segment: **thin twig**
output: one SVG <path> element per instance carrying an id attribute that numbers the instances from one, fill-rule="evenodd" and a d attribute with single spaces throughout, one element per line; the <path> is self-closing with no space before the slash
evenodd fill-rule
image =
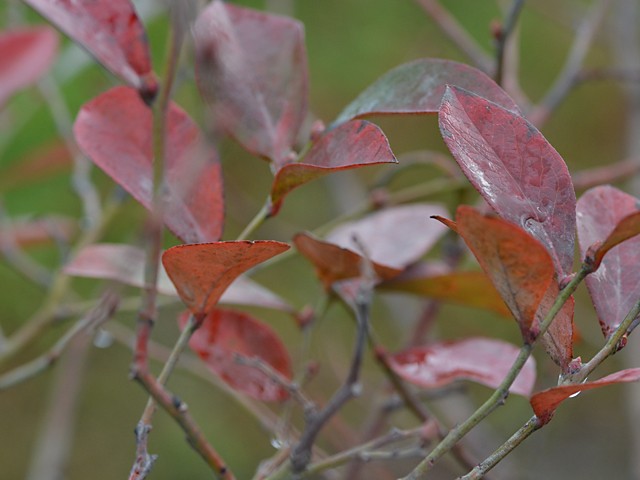
<path id="1" fill-rule="evenodd" d="M 475 65 L 486 73 L 491 73 L 493 66 L 493 62 L 489 55 L 484 52 L 478 44 L 449 12 L 441 6 L 437 0 L 416 0 L 419 6 L 433 19 L 436 24 L 442 31 L 462 52 L 466 54 Z"/>
<path id="2" fill-rule="evenodd" d="M 611 3 L 611 0 L 597 0 L 586 15 L 578 29 L 566 61 L 563 68 L 554 83 L 540 103 L 529 113 L 528 118 L 533 124 L 539 127 L 546 122 L 551 114 L 564 99 L 574 86 L 582 68 L 584 60 L 589 51 L 598 29 Z"/>
<path id="3" fill-rule="evenodd" d="M 499 85 L 502 85 L 505 67 L 505 53 L 509 39 L 516 26 L 519 16 L 524 5 L 524 0 L 513 0 L 510 8 L 504 23 L 500 28 L 496 36 L 496 62 L 494 78 Z"/>

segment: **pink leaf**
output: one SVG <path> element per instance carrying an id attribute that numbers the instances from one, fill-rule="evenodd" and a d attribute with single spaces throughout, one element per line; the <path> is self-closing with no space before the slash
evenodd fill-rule
<path id="1" fill-rule="evenodd" d="M 458 232 L 467 244 L 511 311 L 519 326 L 524 340 L 530 341 L 538 336 L 540 323 L 546 315 L 559 293 L 559 289 L 550 255 L 540 242 L 518 226 L 496 217 L 485 216 L 470 207 L 460 206 L 457 211 L 456 220 Z M 573 301 L 569 300 L 563 307 L 542 340 L 546 350 L 557 364 L 566 369 L 572 358 L 573 326 Z"/>
<path id="2" fill-rule="evenodd" d="M 586 283 L 597 313 L 604 336 L 610 335 L 622 321 L 640 297 L 640 271 L 637 267 L 640 261 L 640 237 L 635 236 L 640 232 L 640 211 L 638 207 L 638 199 L 610 186 L 599 186 L 588 191 L 579 199 L 577 207 L 578 231 L 581 254 L 585 256 L 591 256 L 596 271 L 586 277 Z"/>
<path id="3" fill-rule="evenodd" d="M 43 244 L 57 242 L 70 242 L 72 238 L 78 229 L 77 223 L 74 219 L 63 216 L 50 216 L 36 219 L 13 219 L 9 222 L 3 223 L 0 229 L 0 245 L 7 241 L 17 245 L 22 248 L 26 248 Z"/>
<path id="4" fill-rule="evenodd" d="M 194 243 L 218 240 L 221 236 L 223 221 L 223 202 L 221 173 L 217 154 L 211 146 L 206 145 L 198 128 L 185 112 L 175 105 L 171 105 L 167 115 L 166 136 L 166 190 L 164 220 L 168 228 L 185 242 Z M 75 122 L 74 131 L 78 144 L 93 161 L 146 208 L 152 209 L 152 112 L 129 87 L 117 87 L 99 96 L 82 107 Z"/>
<path id="5" fill-rule="evenodd" d="M 283 401 L 289 396 L 287 390 L 258 368 L 241 364 L 235 359 L 238 355 L 262 362 L 280 375 L 284 380 L 292 380 L 291 361 L 283 343 L 272 329 L 246 313 L 230 310 L 214 309 L 205 318 L 200 328 L 196 330 L 190 340 L 189 345 L 206 364 L 208 368 L 233 388 L 259 400 L 266 401 Z M 180 319 L 180 326 L 184 326 L 190 314 L 185 312 Z"/>
<path id="6" fill-rule="evenodd" d="M 89 51 L 102 65 L 140 92 L 143 98 L 149 99 L 154 97 L 157 91 L 157 79 L 152 71 L 150 54 L 145 30 L 130 0 L 25 0 L 25 2 L 35 9 L 52 23 Z"/>
<path id="7" fill-rule="evenodd" d="M 51 66 L 56 56 L 58 45 L 58 38 L 54 30 L 48 27 L 30 27 L 0 32 L 0 84 L 0 109 L 4 105 L 8 98 L 16 92 L 33 84 L 46 73 Z"/>
<path id="8" fill-rule="evenodd" d="M 437 113 L 447 84 L 454 85 L 476 93 L 510 110 L 518 112 L 518 107 L 513 101 L 495 82 L 482 72 L 470 66 L 452 61 L 426 58 L 401 65 L 386 73 L 366 89 L 352 102 L 346 107 L 336 120 L 335 124 L 342 123 L 348 120 L 373 115 L 406 114 L 430 114 Z"/>
<path id="9" fill-rule="evenodd" d="M 211 312 L 227 287 L 241 274 L 260 263 L 288 249 L 290 245 L 275 241 L 231 241 L 205 244 L 182 245 L 170 248 L 162 255 L 162 262 L 168 274 L 175 286 L 182 300 L 195 315 L 201 315 Z"/>
<path id="10" fill-rule="evenodd" d="M 286 195 L 299 186 L 333 172 L 384 163 L 398 163 L 383 132 L 376 126 L 368 122 L 359 120 L 346 123 L 324 134 L 311 148 L 301 162 L 285 164 L 276 172 L 271 191 L 271 198 L 272 204 L 271 215 L 277 214 Z"/>
<path id="11" fill-rule="evenodd" d="M 265 157 L 279 165 L 287 160 L 296 142 L 298 133 L 307 113 L 307 64 L 302 24 L 292 19 L 242 8 L 216 0 L 205 9 L 196 21 L 194 31 L 197 54 L 196 64 L 199 87 L 206 100 L 213 101 L 217 116 L 223 127 L 251 153 Z"/>
<path id="12" fill-rule="evenodd" d="M 564 401 L 576 393 L 612 384 L 634 382 L 640 380 L 640 368 L 634 368 L 617 372 L 595 381 L 572 385 L 566 385 L 554 387 L 537 393 L 531 397 L 530 402 L 536 415 L 544 425 L 550 421 L 559 405 Z"/>
<path id="13" fill-rule="evenodd" d="M 144 287 L 145 254 L 143 250 L 133 246 L 117 244 L 93 244 L 82 249 L 63 269 L 66 274 L 75 276 L 102 279 L 109 279 L 140 288 Z M 244 276 L 239 276 L 229 286 L 220 297 L 219 304 L 247 305 L 273 309 L 282 311 L 295 315 L 297 313 L 294 308 L 279 296 L 257 283 Z M 167 295 L 178 296 L 176 289 L 163 268 L 161 266 L 157 286 L 158 292 Z"/>
<path id="14" fill-rule="evenodd" d="M 470 380 L 494 388 L 498 387 L 508 373 L 519 352 L 518 348 L 511 344 L 499 340 L 477 337 L 454 341 L 447 341 L 410 349 L 389 357 L 391 369 L 406 381 L 425 388 L 439 388 L 458 380 Z M 524 367 L 510 388 L 510 392 L 528 397 L 531 393 L 536 379 L 535 361 L 529 357 Z"/>
<path id="15" fill-rule="evenodd" d="M 507 220 L 520 226 L 540 241 L 549 252 L 559 275 L 567 275 L 572 272 L 575 230 L 575 195 L 568 170 L 563 160 L 537 129 L 521 116 L 460 88 L 448 88 L 444 96 L 439 116 L 440 127 L 444 140 L 465 174 L 494 210 Z"/>

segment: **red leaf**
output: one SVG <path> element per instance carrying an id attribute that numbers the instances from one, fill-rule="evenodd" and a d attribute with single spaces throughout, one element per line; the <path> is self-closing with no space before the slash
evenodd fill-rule
<path id="1" fill-rule="evenodd" d="M 439 342 L 426 346 L 413 348 L 389 357 L 390 365 L 394 372 L 406 381 L 425 388 L 439 388 L 458 380 L 470 380 L 494 388 L 498 387 L 508 373 L 519 352 L 518 348 L 511 344 L 497 340 L 478 337 L 454 341 Z M 510 392 L 528 397 L 531 393 L 536 379 L 535 359 L 529 357 L 524 367 L 510 388 Z"/>
<path id="2" fill-rule="evenodd" d="M 520 226 L 540 241 L 549 252 L 558 274 L 567 275 L 572 271 L 574 252 L 575 222 L 575 195 L 568 170 L 563 160 L 537 129 L 522 117 L 470 92 L 456 88 L 448 88 L 444 96 L 439 116 L 440 127 L 444 140 L 465 174 L 494 210 L 506 219 Z"/>
<path id="3" fill-rule="evenodd" d="M 383 132 L 377 126 L 365 121 L 352 121 L 327 132 L 314 144 L 304 158 L 302 162 L 286 164 L 278 170 L 275 176 L 271 191 L 271 198 L 272 204 L 271 215 L 276 215 L 281 206 L 284 197 L 294 189 L 308 182 L 333 172 L 384 163 L 398 163 Z"/>
<path id="4" fill-rule="evenodd" d="M 530 402 L 536 415 L 544 425 L 550 421 L 559 405 L 566 399 L 579 392 L 613 384 L 633 382 L 640 380 L 640 368 L 633 368 L 620 371 L 595 381 L 572 385 L 566 385 L 554 387 L 537 393 L 531 397 Z"/>
<path id="5" fill-rule="evenodd" d="M 163 253 L 162 262 L 183 301 L 194 314 L 199 315 L 211 312 L 227 287 L 241 274 L 258 264 L 288 249 L 290 245 L 275 241 L 231 241 L 205 244 L 182 245 L 173 247 Z"/>
<path id="6" fill-rule="evenodd" d="M 519 326 L 525 341 L 530 341 L 538 335 L 539 324 L 549 310 L 559 292 L 550 255 L 540 242 L 516 225 L 496 217 L 485 216 L 470 207 L 462 206 L 457 209 L 456 220 L 458 231 L 474 254 L 482 268 L 489 277 L 511 311 Z M 573 302 L 569 301 L 565 305 L 542 340 L 550 356 L 565 370 L 572 357 L 572 328 Z"/>
<path id="7" fill-rule="evenodd" d="M 215 1 L 204 10 L 195 23 L 194 31 L 197 56 L 196 64 L 199 87 L 205 99 L 216 102 L 217 117 L 224 128 L 250 152 L 267 158 L 279 165 L 288 160 L 307 112 L 307 64 L 302 23 L 289 18 L 272 15 Z"/>
<path id="8" fill-rule="evenodd" d="M 640 270 L 636 267 L 640 261 L 640 237 L 635 236 L 640 232 L 640 212 L 638 206 L 638 199 L 610 186 L 600 186 L 587 191 L 580 199 L 577 206 L 578 232 L 581 253 L 592 257 L 595 271 L 586 278 L 586 283 L 597 313 L 603 333 L 607 337 L 616 329 L 640 297 Z"/>
<path id="9" fill-rule="evenodd" d="M 48 71 L 56 56 L 58 45 L 58 38 L 54 30 L 48 27 L 30 27 L 1 32 L 0 37 L 0 82 L 0 109 L 4 105 L 7 99 L 16 92 L 33 84 Z"/>
<path id="10" fill-rule="evenodd" d="M 76 221 L 71 218 L 60 216 L 52 216 L 36 219 L 21 219 L 13 220 L 9 223 L 3 224 L 0 228 L 0 245 L 4 242 L 8 240 L 13 243 L 25 248 L 55 241 L 64 242 L 69 242 L 78 229 Z"/>
<path id="11" fill-rule="evenodd" d="M 414 265 L 400 275 L 379 285 L 381 289 L 391 291 L 404 292 L 419 295 L 438 300 L 475 308 L 480 308 L 492 311 L 507 317 L 511 317 L 511 313 L 502 298 L 485 273 L 478 271 L 451 271 L 448 267 L 425 262 Z"/>
<path id="12" fill-rule="evenodd" d="M 213 148 L 205 144 L 198 128 L 185 112 L 175 105 L 171 105 L 167 115 L 166 138 L 166 201 L 164 221 L 169 229 L 185 242 L 194 243 L 218 240 L 222 233 L 223 212 L 222 178 L 217 154 Z M 74 131 L 78 144 L 93 161 L 146 208 L 150 209 L 152 205 L 152 112 L 129 87 L 117 87 L 99 96 L 82 107 L 75 122 Z"/>
<path id="13" fill-rule="evenodd" d="M 426 58 L 401 65 L 386 73 L 366 89 L 342 111 L 334 123 L 342 123 L 350 119 L 373 115 L 406 114 L 437 114 L 446 85 L 455 85 L 476 93 L 506 108 L 518 112 L 518 107 L 514 102 L 495 82 L 482 72 L 470 66 L 452 61 Z"/>
<path id="14" fill-rule="evenodd" d="M 28 153 L 17 162 L 3 169 L 0 175 L 0 189 L 5 191 L 19 188 L 27 184 L 44 179 L 52 175 L 72 170 L 73 161 L 70 152 L 64 143 L 59 140 L 54 140 L 36 148 Z"/>
<path id="15" fill-rule="evenodd" d="M 195 331 L 189 342 L 190 347 L 195 351 L 211 370 L 234 389 L 262 401 L 282 401 L 288 397 L 288 393 L 281 385 L 257 368 L 239 364 L 236 359 L 236 355 L 258 360 L 269 366 L 287 380 L 292 379 L 291 361 L 284 345 L 277 335 L 271 328 L 245 313 L 231 310 L 214 309 L 206 317 L 201 327 Z M 180 317 L 180 324 L 183 328 L 190 314 L 186 312 Z"/>
<path id="16" fill-rule="evenodd" d="M 90 52 L 98 61 L 114 74 L 139 91 L 144 98 L 153 98 L 157 90 L 157 81 L 152 70 L 147 38 L 144 28 L 130 0 L 26 0 L 24 1 Z"/>
<path id="17" fill-rule="evenodd" d="M 82 249 L 64 268 L 64 273 L 74 276 L 114 280 L 122 283 L 140 288 L 144 287 L 145 254 L 143 250 L 133 246 L 118 244 L 93 244 Z M 239 276 L 229 285 L 218 302 L 222 304 L 248 305 L 278 310 L 293 314 L 297 313 L 294 308 L 274 293 L 255 282 L 243 276 Z M 163 268 L 161 267 L 157 286 L 158 292 L 167 295 L 178 296 L 176 289 Z"/>
<path id="18" fill-rule="evenodd" d="M 410 264 L 415 262 L 430 249 L 445 232 L 444 226 L 428 219 L 431 214 L 446 213 L 442 206 L 429 204 L 413 204 L 380 210 L 357 221 L 345 223 L 327 235 L 326 242 L 316 239 L 308 234 L 299 234 L 294 237 L 294 243 L 301 253 L 314 264 L 322 282 L 327 288 L 335 281 L 360 276 L 362 258 L 359 246 L 353 241 L 354 235 L 365 249 L 367 258 L 372 261 L 375 272 L 381 279 L 388 279 L 397 275 Z"/>

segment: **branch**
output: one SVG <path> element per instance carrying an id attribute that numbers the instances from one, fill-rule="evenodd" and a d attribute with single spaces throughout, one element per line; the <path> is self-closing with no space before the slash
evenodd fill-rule
<path id="1" fill-rule="evenodd" d="M 521 11 L 524 4 L 524 0 L 514 0 L 503 24 L 496 33 L 496 62 L 494 80 L 501 86 L 503 82 L 504 70 L 504 60 L 507 43 L 517 23 Z"/>

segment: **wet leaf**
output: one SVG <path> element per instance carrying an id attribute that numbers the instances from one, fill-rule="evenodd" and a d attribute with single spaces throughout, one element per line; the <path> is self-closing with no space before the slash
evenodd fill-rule
<path id="1" fill-rule="evenodd" d="M 442 135 L 449 149 L 470 181 L 495 211 L 507 220 L 520 226 L 540 241 L 549 252 L 559 276 L 572 273 L 574 250 L 576 200 L 570 176 L 564 161 L 536 128 L 522 117 L 470 92 L 455 87 L 447 89 L 439 113 L 439 122 Z"/>
<path id="2" fill-rule="evenodd" d="M 230 241 L 205 244 L 181 245 L 173 247 L 163 253 L 162 262 L 183 301 L 192 312 L 197 315 L 210 313 L 227 287 L 242 273 L 272 257 L 289 249 L 289 245 L 275 241 Z"/>
<path id="3" fill-rule="evenodd" d="M 281 375 L 285 380 L 291 380 L 292 374 L 291 361 L 284 345 L 275 332 L 267 325 L 243 312 L 219 309 L 214 309 L 205 318 L 200 328 L 195 331 L 190 340 L 189 345 L 206 364 L 208 368 L 233 388 L 256 399 L 264 401 L 282 401 L 288 397 L 288 392 L 265 373 L 256 367 L 241 364 L 235 359 L 238 355 L 263 362 Z M 180 317 L 180 324 L 183 328 L 190 314 L 186 312 Z"/>
<path id="4" fill-rule="evenodd" d="M 56 32 L 48 27 L 27 27 L 0 32 L 0 87 L 0 108 L 2 108 L 9 97 L 16 92 L 33 84 L 47 72 L 55 59 L 58 46 L 58 38 Z"/>
<path id="5" fill-rule="evenodd" d="M 452 271 L 447 267 L 424 262 L 414 265 L 397 277 L 380 284 L 379 288 L 383 290 L 409 293 L 473 308 L 479 308 L 491 311 L 507 317 L 512 316 L 504 301 L 485 273 L 480 271 Z"/>
<path id="6" fill-rule="evenodd" d="M 152 112 L 140 99 L 134 90 L 127 87 L 116 87 L 87 103 L 81 108 L 74 126 L 75 137 L 82 150 L 104 171 L 146 208 L 151 209 L 153 196 L 152 145 Z M 171 105 L 167 116 L 166 157 L 166 178 L 164 222 L 171 231 L 185 242 L 195 243 L 219 240 L 223 224 L 223 201 L 221 172 L 217 154 L 214 148 L 206 144 L 198 128 L 185 112 L 175 105 Z"/>
<path id="7" fill-rule="evenodd" d="M 390 366 L 404 380 L 424 388 L 440 388 L 458 380 L 470 380 L 492 388 L 498 387 L 508 373 L 519 352 L 519 348 L 511 344 L 498 340 L 478 337 L 454 341 L 445 341 L 411 349 L 389 356 Z M 510 388 L 510 392 L 528 397 L 534 387 L 536 376 L 535 360 L 529 357 L 524 367 Z"/>
<path id="8" fill-rule="evenodd" d="M 637 267 L 640 261 L 640 237 L 635 236 L 640 232 L 640 210 L 638 206 L 638 199 L 611 186 L 599 186 L 588 191 L 579 199 L 577 208 L 578 232 L 581 254 L 592 258 L 593 264 L 597 270 L 588 276 L 585 280 L 599 319 L 603 334 L 607 337 L 616 329 L 640 297 L 640 271 Z"/>
<path id="9" fill-rule="evenodd" d="M 462 206 L 457 209 L 456 220 L 458 231 L 476 257 L 482 268 L 489 277 L 511 311 L 519 326 L 524 340 L 529 342 L 538 335 L 540 323 L 553 304 L 559 292 L 554 267 L 548 252 L 539 241 L 516 225 L 496 217 L 482 215 L 471 207 Z M 573 301 L 569 300 L 559 313 L 547 333 L 541 338 L 545 348 L 555 362 L 565 369 L 572 358 Z"/>
<path id="10" fill-rule="evenodd" d="M 83 277 L 114 280 L 128 285 L 140 288 L 144 287 L 144 276 L 145 254 L 141 248 L 120 244 L 93 244 L 82 249 L 64 268 L 64 272 L 69 275 Z M 223 293 L 218 303 L 224 304 L 247 305 L 273 309 L 283 311 L 294 315 L 298 314 L 293 307 L 276 294 L 250 279 L 241 275 L 235 279 Z M 176 290 L 161 264 L 157 286 L 158 292 L 166 295 L 179 296 Z"/>
<path id="11" fill-rule="evenodd" d="M 212 102 L 222 127 L 252 153 L 269 159 L 278 165 L 287 161 L 307 112 L 307 63 L 304 45 L 304 31 L 301 23 L 292 19 L 240 7 L 215 0 L 204 10 L 195 23 L 194 32 L 197 56 L 196 67 L 199 88 L 206 100 Z"/>
<path id="12" fill-rule="evenodd" d="M 495 82 L 482 72 L 465 64 L 447 60 L 425 58 L 401 65 L 386 73 L 366 89 L 352 102 L 346 107 L 336 120 L 335 124 L 342 123 L 348 120 L 373 115 L 406 114 L 430 114 L 437 113 L 447 85 L 455 85 L 473 92 L 513 111 L 518 111 L 518 107 L 513 101 Z"/>
<path id="13" fill-rule="evenodd" d="M 544 425 L 550 421 L 559 405 L 564 401 L 576 393 L 612 384 L 634 382 L 640 380 L 640 368 L 634 368 L 620 371 L 597 380 L 580 384 L 557 386 L 537 393 L 532 396 L 530 402 L 536 415 Z"/>
<path id="14" fill-rule="evenodd" d="M 153 98 L 158 88 L 155 75 L 152 71 L 151 61 L 146 32 L 130 0 L 54 0 L 25 0 L 25 2 L 36 10 L 53 24 L 86 49 L 107 69 L 140 92 L 144 98 Z"/>
<path id="15" fill-rule="evenodd" d="M 377 126 L 365 121 L 352 121 L 327 132 L 313 145 L 301 162 L 291 163 L 282 166 L 276 173 L 271 191 L 271 198 L 272 204 L 271 215 L 275 215 L 280 209 L 284 197 L 294 189 L 304 184 L 333 172 L 371 165 L 387 163 L 398 163 L 383 132 Z"/>

